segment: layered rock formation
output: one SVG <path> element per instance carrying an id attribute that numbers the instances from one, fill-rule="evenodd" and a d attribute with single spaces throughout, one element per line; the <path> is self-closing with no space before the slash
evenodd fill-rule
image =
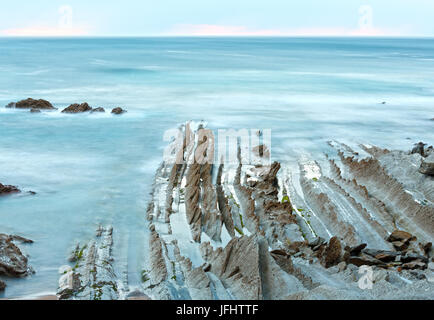
<path id="1" fill-rule="evenodd" d="M 59 281 L 59 287 L 57 295 L 60 300 L 74 299 L 91 300 L 115 300 L 120 298 L 120 290 L 116 273 L 114 272 L 112 251 L 113 241 L 113 229 L 110 227 L 99 227 L 96 233 L 95 239 L 83 245 L 78 244 L 73 251 L 69 260 L 74 266 L 66 266 L 61 269 L 62 276 Z"/>
<path id="2" fill-rule="evenodd" d="M 172 156 L 178 160 L 175 164 L 166 160 L 157 171 L 151 200 L 146 214 L 150 224 L 148 252 L 142 276 L 144 292 L 154 299 L 403 299 L 413 298 L 433 299 L 434 285 L 431 267 L 433 259 L 432 243 L 434 235 L 434 179 L 417 171 L 423 157 L 419 152 L 409 153 L 385 150 L 372 146 L 360 146 L 358 152 L 343 144 L 331 142 L 330 154 L 315 161 L 304 156 L 299 159 L 299 168 L 276 162 L 268 165 L 246 164 L 238 147 L 238 163 L 200 163 L 196 156 L 204 153 L 206 141 L 200 131 L 202 123 L 193 129 L 189 123 L 182 127 L 183 143 Z M 364 275 L 362 267 L 369 267 L 369 280 L 373 287 L 360 285 Z"/>

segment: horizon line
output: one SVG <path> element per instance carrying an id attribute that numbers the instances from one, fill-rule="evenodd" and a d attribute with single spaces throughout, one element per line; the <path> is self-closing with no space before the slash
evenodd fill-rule
<path id="1" fill-rule="evenodd" d="M 64 39 L 73 38 L 399 38 L 404 39 L 415 38 L 434 38 L 434 35 L 326 35 L 322 34 L 314 35 L 311 34 L 307 35 L 196 35 L 192 34 L 178 35 L 180 34 L 172 35 L 167 34 L 161 35 L 0 35 L 0 39 L 7 38 L 37 38 L 50 39 L 60 38 Z"/>

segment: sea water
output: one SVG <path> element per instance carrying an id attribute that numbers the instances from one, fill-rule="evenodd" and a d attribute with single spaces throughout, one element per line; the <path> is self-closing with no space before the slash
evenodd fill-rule
<path id="1" fill-rule="evenodd" d="M 24 191 L 36 191 L 36 195 L 11 196 L 0 198 L 0 233 L 21 235 L 34 240 L 34 244 L 21 246 L 29 257 L 29 262 L 36 271 L 31 277 L 15 280 L 7 279 L 8 288 L 0 297 L 23 297 L 56 292 L 59 267 L 66 264 L 68 255 L 76 243 L 91 239 L 99 224 L 114 225 L 114 252 L 119 276 L 133 287 L 140 284 L 140 271 L 144 264 L 147 237 L 145 215 L 146 203 L 151 192 L 154 173 L 161 161 L 165 144 L 163 137 L 164 132 L 188 120 L 205 120 L 211 129 L 272 129 L 272 160 L 287 161 L 303 151 L 312 154 L 324 152 L 328 139 L 351 143 L 367 143 L 389 148 L 409 149 L 417 141 L 434 142 L 434 83 L 434 39 L 331 38 L 95 38 L 49 39 L 3 38 L 0 42 L 0 182 L 18 186 Z M 48 100 L 60 110 L 33 114 L 27 111 L 2 108 L 8 103 L 30 97 Z M 106 107 L 106 114 L 61 114 L 61 109 L 72 103 L 88 102 L 92 107 Z M 111 115 L 109 111 L 118 105 L 129 112 L 118 117 Z"/>

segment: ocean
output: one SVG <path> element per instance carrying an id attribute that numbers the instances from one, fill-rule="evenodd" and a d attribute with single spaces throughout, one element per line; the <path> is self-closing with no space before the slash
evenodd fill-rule
<path id="1" fill-rule="evenodd" d="M 163 132 L 189 120 L 206 121 L 211 129 L 272 129 L 272 159 L 278 161 L 292 161 L 301 155 L 327 152 L 327 141 L 334 140 L 346 143 L 368 143 L 382 147 L 407 150 L 418 141 L 434 144 L 434 83 L 434 39 L 364 38 L 181 38 L 81 38 L 59 39 L 0 38 L 0 182 L 17 186 L 24 191 L 36 191 L 36 196 L 24 195 L 0 198 L 0 233 L 17 234 L 34 240 L 34 244 L 23 246 L 36 273 L 25 279 L 7 280 L 8 288 L 0 297 L 24 297 L 57 291 L 59 266 L 67 264 L 67 257 L 77 242 L 91 239 L 99 224 L 113 224 L 116 265 L 131 287 L 139 286 L 147 238 L 146 206 L 152 187 L 154 174 L 162 158 L 165 145 Z M 18 101 L 29 97 L 49 100 L 59 111 L 36 114 L 2 107 L 12 101 Z M 93 107 L 105 107 L 106 111 L 119 106 L 127 110 L 126 114 L 114 116 L 109 113 L 68 115 L 59 112 L 70 104 L 86 102 Z"/>

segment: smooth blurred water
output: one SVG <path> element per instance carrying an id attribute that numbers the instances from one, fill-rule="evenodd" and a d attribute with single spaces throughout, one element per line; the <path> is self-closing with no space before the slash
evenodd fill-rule
<path id="1" fill-rule="evenodd" d="M 211 128 L 272 128 L 272 150 L 275 161 L 287 159 L 303 148 L 312 153 L 325 151 L 327 140 L 370 143 L 391 148 L 408 148 L 419 140 L 434 143 L 434 96 L 434 39 L 292 38 L 180 38 L 18 39 L 2 38 L 0 42 L 0 182 L 37 192 L 36 196 L 14 196 L 0 199 L 0 232 L 23 235 L 34 240 L 34 244 L 24 246 L 36 271 L 35 275 L 27 279 L 9 280 L 5 297 L 13 297 L 56 291 L 59 265 L 65 265 L 67 254 L 77 241 L 90 239 L 99 223 L 113 224 L 115 232 L 115 256 L 120 269 L 124 268 L 131 285 L 137 284 L 145 245 L 145 208 L 154 173 L 162 157 L 164 131 L 188 120 L 206 120 Z M 127 109 L 128 113 L 118 117 L 107 114 L 64 115 L 60 111 L 38 114 L 2 108 L 5 104 L 29 97 L 47 99 L 60 109 L 76 102 L 87 102 L 92 106 L 109 108 L 120 106 Z"/>

